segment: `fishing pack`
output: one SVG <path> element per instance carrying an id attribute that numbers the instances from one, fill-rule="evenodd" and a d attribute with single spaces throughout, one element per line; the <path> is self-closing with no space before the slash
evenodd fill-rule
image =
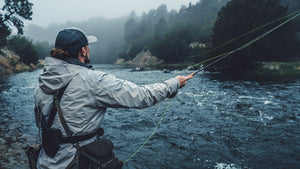
<path id="1" fill-rule="evenodd" d="M 104 138 L 100 138 L 104 133 L 103 128 L 100 128 L 96 131 L 92 133 L 84 135 L 78 136 L 73 136 L 72 132 L 68 127 L 65 120 L 60 107 L 60 100 L 68 84 L 65 87 L 55 93 L 53 97 L 53 103 L 51 111 L 47 120 L 45 118 L 42 114 L 41 107 L 35 107 L 35 115 L 36 121 L 40 121 L 40 125 L 42 140 L 42 144 L 38 144 L 33 146 L 27 146 L 26 151 L 29 160 L 29 164 L 31 169 L 36 169 L 36 165 L 41 148 L 43 148 L 43 151 L 50 157 L 54 157 L 59 149 L 60 144 L 71 143 L 76 147 L 77 151 L 75 157 L 72 161 L 68 166 L 67 169 L 84 169 L 88 168 L 93 169 L 122 169 L 123 162 L 119 160 L 115 156 L 113 152 L 113 143 L 108 139 Z M 64 137 L 62 133 L 59 129 L 51 128 L 56 112 L 58 112 L 59 118 L 64 129 L 68 137 Z M 90 139 L 97 136 L 97 140 L 81 147 L 79 146 L 78 142 Z"/>

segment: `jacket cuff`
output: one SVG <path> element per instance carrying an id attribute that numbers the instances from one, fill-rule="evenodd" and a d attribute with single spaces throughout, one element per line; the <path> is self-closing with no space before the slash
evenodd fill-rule
<path id="1" fill-rule="evenodd" d="M 177 91 L 180 87 L 180 85 L 179 81 L 175 78 L 172 78 L 165 81 L 165 82 L 168 86 L 170 89 L 170 94 L 169 98 L 170 98 L 174 97 L 177 93 Z"/>

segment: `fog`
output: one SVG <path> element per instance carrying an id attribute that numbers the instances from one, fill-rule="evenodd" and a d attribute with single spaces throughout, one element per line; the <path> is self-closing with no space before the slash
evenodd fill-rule
<path id="1" fill-rule="evenodd" d="M 179 10 L 183 4 L 187 6 L 191 1 L 192 5 L 200 0 L 83 0 L 85 1 L 79 0 L 30 0 L 33 4 L 33 10 L 32 21 L 26 21 L 25 24 L 34 24 L 45 27 L 52 23 L 60 24 L 68 21 L 79 22 L 84 21 L 90 18 L 101 16 L 109 19 L 113 18 L 122 17 L 128 15 L 133 11 L 135 11 L 137 15 L 141 15 L 143 12 L 147 12 L 151 9 L 155 9 L 162 4 L 166 4 L 169 10 L 174 9 Z"/>
<path id="2" fill-rule="evenodd" d="M 31 21 L 25 21 L 24 35 L 35 42 L 46 42 L 52 45 L 54 44 L 56 35 L 61 29 L 75 26 L 83 30 L 87 34 L 96 35 L 99 40 L 96 44 L 91 44 L 92 63 L 114 63 L 118 58 L 118 54 L 123 50 L 124 32 L 124 26 L 129 17 L 133 13 L 138 16 L 147 13 L 151 10 L 156 9 L 164 3 L 167 7 L 168 11 L 174 10 L 178 11 L 183 6 L 189 6 L 190 3 L 195 4 L 200 0 L 129 0 L 123 1 L 103 0 L 99 1 L 95 0 L 87 0 L 83 1 L 75 0 L 53 0 L 49 1 L 31 0 L 29 1 L 33 3 L 33 13 Z"/>

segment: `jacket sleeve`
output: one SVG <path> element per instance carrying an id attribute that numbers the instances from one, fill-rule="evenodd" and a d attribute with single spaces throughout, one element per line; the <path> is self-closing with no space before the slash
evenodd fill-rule
<path id="1" fill-rule="evenodd" d="M 165 99 L 166 98 L 175 96 L 180 85 L 176 78 L 172 78 L 165 81 L 161 83 L 157 83 L 148 85 L 139 86 L 131 82 L 124 80 L 118 79 L 111 75 L 105 74 L 100 75 L 102 76 L 98 76 L 92 85 L 91 88 L 97 102 L 98 106 L 103 107 L 111 107 L 118 108 L 116 107 L 136 108 L 140 109 L 148 107 L 153 105 Z"/>

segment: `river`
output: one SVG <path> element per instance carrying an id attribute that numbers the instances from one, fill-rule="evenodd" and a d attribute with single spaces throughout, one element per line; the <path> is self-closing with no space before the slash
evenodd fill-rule
<path id="1" fill-rule="evenodd" d="M 143 149 L 124 165 L 123 169 L 199 169 L 206 168 L 225 169 L 300 168 L 300 80 L 274 82 L 230 80 L 205 72 L 199 72 L 185 87 L 181 89 L 173 100 L 163 120 L 156 132 Z M 33 110 L 33 92 L 38 82 L 38 77 L 42 70 L 20 73 L 0 80 L 0 152 L 0 168 L 28 169 L 27 158 L 23 149 L 28 144 L 35 144 L 38 140 L 38 131 L 35 125 Z M 146 140 L 159 121 L 171 100 L 167 99 L 154 106 L 143 110 L 129 109 L 108 109 L 103 122 L 104 136 L 113 141 L 115 154 L 123 161 L 127 160 Z M 95 69 L 107 72 L 117 77 L 131 81 L 141 85 L 157 82 L 179 72 L 175 70 L 168 74 L 158 70 L 153 70 L 134 72 L 122 66 L 110 65 L 95 65 Z M 191 72 L 180 73 L 184 75 Z"/>

